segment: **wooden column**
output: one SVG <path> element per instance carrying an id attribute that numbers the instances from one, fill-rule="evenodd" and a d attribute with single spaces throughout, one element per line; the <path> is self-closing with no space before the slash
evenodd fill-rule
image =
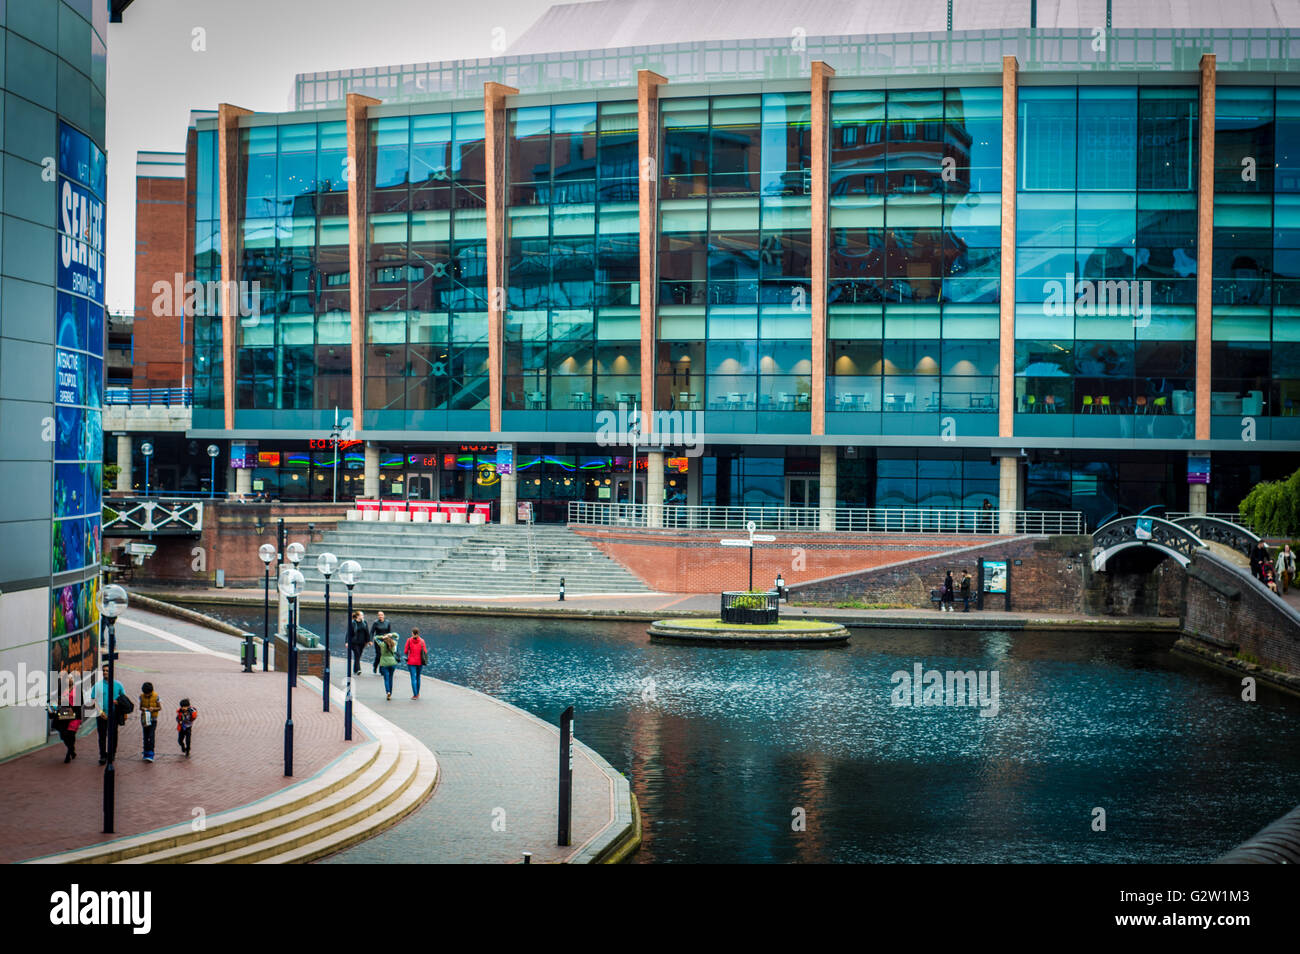
<path id="1" fill-rule="evenodd" d="M 224 424 L 226 430 L 234 429 L 234 409 L 237 323 L 234 318 L 238 313 L 237 286 L 240 272 L 239 265 L 241 216 L 238 209 L 239 117 L 252 114 L 250 110 L 223 103 L 218 106 L 218 130 L 219 213 L 221 233 L 222 331 Z"/>
<path id="2" fill-rule="evenodd" d="M 811 63 L 811 393 L 810 398 L 811 420 L 811 435 L 825 435 L 826 381 L 828 250 L 829 143 L 829 81 L 835 71 L 821 60 Z"/>
<path id="3" fill-rule="evenodd" d="M 1211 394 L 1212 290 L 1216 88 L 1216 57 L 1212 54 L 1204 54 L 1200 62 L 1199 143 L 1197 246 L 1196 363 L 1195 392 L 1195 440 L 1209 440 L 1211 436 Z"/>
<path id="4" fill-rule="evenodd" d="M 640 348 L 640 407 L 645 411 L 654 411 L 655 405 L 657 271 L 659 154 L 658 87 L 669 82 L 666 78 L 644 68 L 637 73 L 638 135 L 639 298 L 641 343 Z M 654 414 L 642 415 L 641 432 L 648 434 L 653 430 Z"/>
<path id="5" fill-rule="evenodd" d="M 484 86 L 486 209 L 487 278 L 489 323 L 488 329 L 490 392 L 490 431 L 502 431 L 502 408 L 504 316 L 506 305 L 505 233 L 506 131 L 506 97 L 518 93 L 518 89 L 488 81 Z"/>
<path id="6" fill-rule="evenodd" d="M 1002 118 L 1000 260 L 999 437 L 1014 436 L 1015 388 L 1014 365 L 1015 341 L 1016 264 L 1016 198 L 1018 142 L 1018 62 L 1014 56 L 1004 56 L 1002 75 Z"/>
<path id="7" fill-rule="evenodd" d="M 370 106 L 380 104 L 380 100 L 354 93 L 348 93 L 346 99 L 346 137 L 348 184 L 349 286 L 351 355 L 351 414 L 354 431 L 361 432 L 364 421 L 364 351 L 368 281 L 367 250 L 368 246 L 369 156 L 369 142 L 367 112 Z"/>

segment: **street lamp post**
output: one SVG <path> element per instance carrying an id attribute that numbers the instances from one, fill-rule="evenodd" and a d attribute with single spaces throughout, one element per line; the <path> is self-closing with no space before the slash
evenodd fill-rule
<path id="1" fill-rule="evenodd" d="M 144 458 L 145 466 L 145 481 L 144 496 L 149 496 L 150 489 L 149 472 L 150 459 L 154 453 L 154 448 L 151 442 L 147 441 L 141 444 L 140 451 Z"/>
<path id="2" fill-rule="evenodd" d="M 281 570 L 278 581 L 279 592 L 289 600 L 289 622 L 286 634 L 289 646 L 292 647 L 297 638 L 296 627 L 296 606 L 304 584 L 304 578 L 301 572 L 294 567 L 286 567 Z M 286 684 L 286 720 L 284 732 L 284 773 L 286 777 L 293 777 L 293 736 L 292 703 L 294 681 L 295 657 L 290 652 Z"/>
<path id="3" fill-rule="evenodd" d="M 262 659 L 262 672 L 268 671 L 269 622 L 269 583 L 271 563 L 276 560 L 278 552 L 275 546 L 268 543 L 260 546 L 258 552 L 259 557 L 264 564 L 264 637 Z"/>
<path id="4" fill-rule="evenodd" d="M 631 467 L 631 486 L 630 490 L 631 518 L 634 526 L 636 523 L 635 507 L 636 503 L 637 468 L 637 454 L 638 442 L 641 435 L 640 416 L 638 405 L 634 403 L 630 428 L 630 441 L 632 450 Z"/>
<path id="5" fill-rule="evenodd" d="M 347 619 L 351 625 L 353 610 L 352 604 L 353 588 L 362 573 L 361 565 L 356 560 L 345 560 L 338 566 L 338 576 L 347 588 Z M 352 737 L 353 673 L 352 644 L 349 638 L 347 661 L 347 677 L 345 699 L 345 740 L 350 741 Z"/>
<path id="6" fill-rule="evenodd" d="M 220 452 L 218 445 L 214 444 L 209 444 L 206 449 L 210 460 L 210 499 L 215 498 L 215 468 L 216 460 Z"/>
<path id="7" fill-rule="evenodd" d="M 115 701 L 115 661 L 117 657 L 115 638 L 115 620 L 127 606 L 128 598 L 125 589 L 118 584 L 111 584 L 102 589 L 100 615 L 107 624 L 107 651 L 105 655 L 109 671 L 104 694 L 106 699 L 106 713 L 108 724 L 107 757 L 103 780 L 103 833 L 114 833 L 115 795 L 115 771 L 114 758 L 117 739 Z"/>
<path id="8" fill-rule="evenodd" d="M 294 628 L 294 638 L 288 641 L 288 658 L 291 682 L 296 688 L 297 678 L 297 651 L 296 628 L 297 624 L 295 610 L 291 599 L 289 617 L 289 622 Z M 292 568 L 296 570 L 305 554 L 305 548 L 301 543 L 295 542 L 286 546 L 285 555 Z"/>
<path id="9" fill-rule="evenodd" d="M 329 713 L 330 702 L 330 578 L 337 568 L 339 561 L 333 553 L 326 552 L 319 555 L 317 563 L 317 568 L 325 580 L 325 612 L 324 635 L 325 649 L 323 683 L 323 711 Z"/>

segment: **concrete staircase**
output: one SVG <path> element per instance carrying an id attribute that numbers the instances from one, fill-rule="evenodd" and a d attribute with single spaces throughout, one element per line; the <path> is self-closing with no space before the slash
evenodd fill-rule
<path id="1" fill-rule="evenodd" d="M 477 527 L 448 558 L 429 570 L 411 592 L 434 595 L 502 595 L 557 594 L 561 576 L 565 579 L 566 593 L 572 595 L 611 593 L 645 593 L 651 591 L 643 582 L 584 538 L 559 525 L 507 526 L 492 524 Z"/>
<path id="2" fill-rule="evenodd" d="M 309 590 L 323 590 L 323 579 L 315 568 L 317 554 L 331 551 L 340 559 L 357 559 L 364 570 L 354 593 L 473 597 L 558 593 L 559 579 L 564 576 L 567 594 L 636 593 L 650 592 L 642 581 L 582 537 L 557 524 L 527 526 L 370 523 L 349 522 L 325 533 L 321 541 L 312 547 L 301 565 Z M 343 590 L 337 580 L 331 589 Z"/>
<path id="3" fill-rule="evenodd" d="M 432 751 L 406 732 L 367 710 L 358 715 L 375 740 L 353 748 L 346 756 L 307 781 L 250 805 L 210 817 L 202 831 L 194 831 L 189 820 L 168 828 L 38 860 L 32 863 L 56 864 L 239 863 L 305 863 L 336 852 L 376 834 L 402 819 L 424 801 L 437 783 L 438 766 Z M 342 706 L 342 693 L 335 689 L 335 696 Z"/>
<path id="4" fill-rule="evenodd" d="M 441 563 L 469 537 L 484 527 L 480 525 L 425 524 L 361 522 L 342 522 L 335 529 L 324 532 L 321 541 L 313 545 L 300 566 L 310 590 L 323 590 L 324 580 L 315 567 L 317 558 L 321 552 L 333 552 L 339 560 L 356 559 L 362 566 L 361 579 L 354 588 L 354 593 L 388 594 L 414 592 L 409 588 L 420 582 L 432 567 Z M 342 596 L 346 589 L 334 578 L 330 589 Z"/>

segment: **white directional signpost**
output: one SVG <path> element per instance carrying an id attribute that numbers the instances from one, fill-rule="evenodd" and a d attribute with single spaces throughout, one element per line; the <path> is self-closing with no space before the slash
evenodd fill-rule
<path id="1" fill-rule="evenodd" d="M 753 551 L 755 542 L 774 542 L 776 538 L 773 534 L 755 534 L 756 525 L 754 521 L 750 521 L 745 525 L 748 535 L 746 539 L 722 539 L 719 543 L 723 546 L 745 547 L 749 549 L 749 591 L 753 591 Z"/>

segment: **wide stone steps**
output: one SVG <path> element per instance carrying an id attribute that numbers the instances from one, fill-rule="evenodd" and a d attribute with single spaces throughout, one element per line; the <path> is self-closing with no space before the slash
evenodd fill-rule
<path id="1" fill-rule="evenodd" d="M 362 576 L 353 593 L 363 595 L 500 596 L 558 592 L 559 579 L 563 576 L 568 594 L 596 594 L 649 592 L 643 581 L 584 539 L 562 526 L 534 526 L 530 532 L 526 526 L 361 523 L 350 522 L 325 533 L 322 540 L 312 546 L 300 567 L 310 588 L 323 589 L 324 580 L 314 567 L 320 552 L 333 552 L 340 560 L 355 559 L 362 564 Z"/>
<path id="2" fill-rule="evenodd" d="M 187 821 L 165 829 L 43 859 L 38 863 L 300 863 L 334 853 L 388 828 L 414 809 L 434 790 L 439 769 L 433 753 L 414 737 L 360 705 L 357 715 L 376 740 L 356 747 L 312 779 L 256 803 L 212 817 L 199 832 Z M 343 695 L 337 688 L 333 695 L 342 707 Z M 319 685 L 319 679 L 304 677 L 310 685 Z"/>

